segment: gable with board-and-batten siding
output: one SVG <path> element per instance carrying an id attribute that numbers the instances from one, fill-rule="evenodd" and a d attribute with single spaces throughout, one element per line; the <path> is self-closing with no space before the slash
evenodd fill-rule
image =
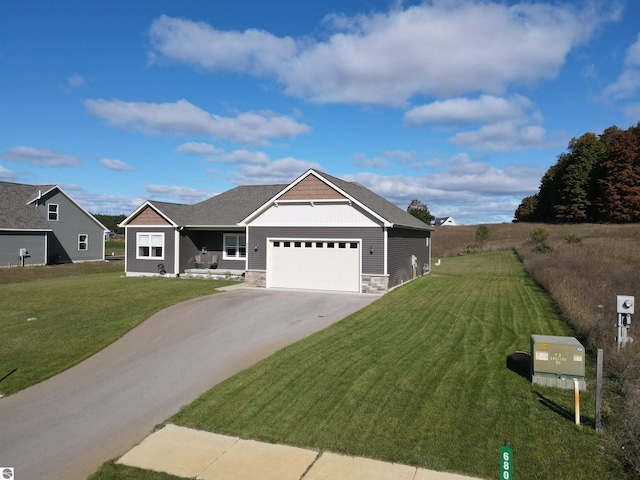
<path id="1" fill-rule="evenodd" d="M 380 222 L 367 212 L 352 202 L 342 194 L 313 175 L 307 177 L 277 198 L 268 209 L 251 221 L 251 226 L 288 226 L 307 227 L 328 226 L 360 226 L 365 227 L 380 226 Z"/>

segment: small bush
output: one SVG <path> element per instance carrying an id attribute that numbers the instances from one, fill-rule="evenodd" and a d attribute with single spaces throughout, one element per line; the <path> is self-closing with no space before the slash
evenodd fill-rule
<path id="1" fill-rule="evenodd" d="M 490 236 L 489 232 L 489 228 L 485 225 L 479 225 L 475 233 L 475 240 L 477 245 L 481 247 L 488 241 Z"/>
<path id="2" fill-rule="evenodd" d="M 531 232 L 531 240 L 536 244 L 540 244 L 545 243 L 548 239 L 550 235 L 550 231 L 546 229 L 541 227 L 538 227 Z"/>
<path id="3" fill-rule="evenodd" d="M 547 243 L 545 242 L 541 242 L 543 243 L 538 243 L 534 248 L 534 252 L 539 253 L 548 253 L 553 251 L 553 247 Z"/>
<path id="4" fill-rule="evenodd" d="M 582 242 L 583 238 L 580 234 L 572 233 L 565 237 L 565 240 L 570 244 L 577 244 Z"/>

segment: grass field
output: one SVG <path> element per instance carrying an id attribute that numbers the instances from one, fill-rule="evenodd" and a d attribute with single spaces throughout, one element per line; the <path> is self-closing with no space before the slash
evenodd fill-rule
<path id="1" fill-rule="evenodd" d="M 583 427 L 573 424 L 573 392 L 531 385 L 527 379 L 507 368 L 507 357 L 517 351 L 528 350 L 531 333 L 561 335 L 571 334 L 547 295 L 531 280 L 513 252 L 507 251 L 447 259 L 429 275 L 403 286 L 341 322 L 285 349 L 209 391 L 169 420 L 177 424 L 247 438 L 314 448 L 487 478 L 496 478 L 499 471 L 499 447 L 508 439 L 514 448 L 514 475 L 515 479 L 623 479 L 618 463 L 604 455 L 600 438 L 593 430 L 593 377 L 591 373 L 589 393 L 582 393 Z M 114 469 L 133 478 L 129 469 L 106 463 L 94 478 L 107 478 Z"/>
<path id="2" fill-rule="evenodd" d="M 195 281 L 165 278 L 127 278 L 123 276 L 122 264 L 91 263 L 8 269 L 0 269 L 0 304 L 3 310 L 0 323 L 0 393 L 5 395 L 14 393 L 54 375 L 85 359 L 111 343 L 156 312 L 176 303 L 200 296 L 215 293 L 215 289 L 232 282 L 216 281 Z"/>

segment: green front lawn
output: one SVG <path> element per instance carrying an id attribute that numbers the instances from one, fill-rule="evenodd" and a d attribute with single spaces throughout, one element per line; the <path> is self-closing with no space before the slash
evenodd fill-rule
<path id="1" fill-rule="evenodd" d="M 0 323 L 0 394 L 11 394 L 35 384 L 72 366 L 107 346 L 156 312 L 174 304 L 196 297 L 215 293 L 215 289 L 233 282 L 206 280 L 201 281 L 167 278 L 126 278 L 122 271 L 106 270 L 102 273 L 93 273 L 54 277 L 37 280 L 26 279 L 0 284 L 0 303 L 2 310 Z M 46 276 L 54 272 L 81 271 L 79 267 L 62 265 L 51 267 L 31 267 L 27 269 L 10 269 L 5 275 L 28 273 L 36 277 L 39 271 Z M 90 264 L 81 264 L 92 268 L 97 267 Z"/>
<path id="2" fill-rule="evenodd" d="M 603 455 L 599 437 L 593 429 L 593 377 L 589 378 L 589 392 L 582 394 L 583 427 L 573 424 L 573 392 L 536 386 L 506 367 L 507 357 L 517 351 L 529 351 L 530 334 L 572 335 L 547 295 L 528 276 L 512 251 L 446 259 L 434 272 L 388 294 L 370 306 L 331 327 L 285 349 L 209 391 L 169 420 L 180 425 L 253 439 L 333 451 L 486 478 L 497 478 L 499 471 L 499 449 L 506 439 L 514 446 L 514 479 L 622 479 L 618 464 Z"/>

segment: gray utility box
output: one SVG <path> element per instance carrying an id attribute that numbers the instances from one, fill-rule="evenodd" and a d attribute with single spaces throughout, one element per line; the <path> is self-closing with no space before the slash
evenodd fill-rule
<path id="1" fill-rule="evenodd" d="M 541 335 L 531 335 L 531 375 L 533 383 L 565 389 L 574 389 L 574 379 L 578 380 L 579 390 L 586 390 L 585 371 L 585 350 L 583 346 L 576 338 L 572 337 Z"/>

